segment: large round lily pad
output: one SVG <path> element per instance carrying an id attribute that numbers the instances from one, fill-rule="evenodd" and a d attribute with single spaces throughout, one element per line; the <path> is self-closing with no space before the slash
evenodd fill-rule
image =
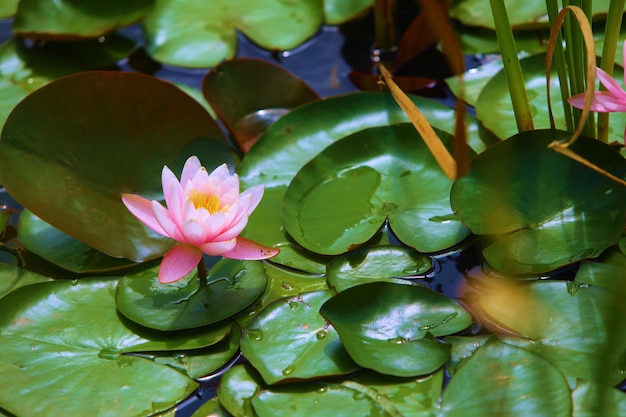
<path id="1" fill-rule="evenodd" d="M 302 167 L 316 155 L 333 143 L 360 130 L 376 126 L 385 126 L 409 121 L 407 117 L 389 93 L 358 92 L 338 96 L 305 104 L 283 116 L 264 133 L 243 160 L 238 170 L 242 184 L 246 188 L 261 184 L 266 187 L 264 198 L 250 218 L 247 228 L 243 232 L 245 236 L 266 245 L 281 247 L 281 252 L 271 261 L 310 272 L 323 273 L 328 259 L 320 258 L 296 244 L 284 231 L 282 215 L 280 208 L 283 197 L 288 185 Z M 436 128 L 449 132 L 454 132 L 454 111 L 438 102 L 417 96 L 409 96 Z M 484 145 L 475 119 L 467 116 L 470 145 L 483 149 Z"/>
<path id="2" fill-rule="evenodd" d="M 330 255 L 343 253 L 369 240 L 388 219 L 390 226 L 400 241 L 423 252 L 433 252 L 449 248 L 467 236 L 469 232 L 457 219 L 450 208 L 449 195 L 452 182 L 442 171 L 411 123 L 362 130 L 331 145 L 301 169 L 289 186 L 283 201 L 283 220 L 287 231 L 301 245 L 314 252 Z M 452 144 L 451 137 L 442 131 L 438 131 L 446 144 Z"/>
<path id="3" fill-rule="evenodd" d="M 190 394 L 198 386 L 193 380 L 170 367 L 158 364 L 148 359 L 124 354 L 133 351 L 136 347 L 149 345 L 152 350 L 167 350 L 172 340 L 146 332 L 141 336 L 128 328 L 117 313 L 114 300 L 116 280 L 107 278 L 43 283 L 23 287 L 0 299 L 0 341 L 4 353 L 0 359 L 0 371 L 6 383 L 0 391 L 0 407 L 16 415 L 58 416 L 62 415 L 143 416 L 167 410 Z"/>
<path id="4" fill-rule="evenodd" d="M 385 374 L 404 377 L 428 374 L 440 368 L 449 356 L 448 347 L 433 338 L 458 332 L 468 327 L 472 322 L 471 315 L 457 303 L 444 295 L 420 286 L 410 286 L 385 282 L 375 282 L 353 287 L 339 293 L 323 305 L 320 312 L 336 329 L 346 350 L 359 365 Z"/>
<path id="5" fill-rule="evenodd" d="M 47 223 L 75 238 L 111 256 L 140 261 L 161 256 L 173 242 L 153 232 L 131 215 L 121 201 L 121 194 L 127 192 L 139 194 L 148 198 L 162 199 L 161 170 L 166 163 L 174 172 L 180 172 L 185 161 L 191 155 L 197 155 L 209 169 L 231 159 L 230 151 L 217 124 L 200 104 L 172 84 L 142 74 L 93 71 L 69 76 L 50 83 L 31 94 L 14 109 L 5 124 L 0 142 L 0 180 L 14 199 Z M 37 123 L 33 122 L 33 115 L 37 115 Z"/>
<path id="6" fill-rule="evenodd" d="M 457 180 L 452 188 L 450 202 L 459 219 L 477 235 L 494 235 L 498 237 L 483 253 L 488 263 L 498 270 L 518 274 L 536 274 L 546 272 L 581 259 L 596 257 L 609 246 L 617 243 L 622 233 L 626 211 L 626 188 L 619 184 L 548 148 L 552 140 L 568 140 L 571 134 L 563 131 L 537 130 L 519 134 L 491 147 L 473 160 L 470 174 Z M 581 137 L 569 148 L 620 178 L 626 177 L 626 160 L 609 146 L 591 138 Z"/>
<path id="7" fill-rule="evenodd" d="M 336 332 L 318 312 L 320 306 L 336 292 L 331 290 L 310 292 L 275 301 L 258 314 L 248 325 L 242 337 L 241 346 L 242 353 L 259 372 L 266 383 L 271 384 L 281 381 L 304 379 L 347 374 L 359 368 L 350 358 L 343 347 Z"/>
<path id="8" fill-rule="evenodd" d="M 233 57 L 236 51 L 238 29 L 261 47 L 274 50 L 284 50 L 293 48 L 312 36 L 318 29 L 323 19 L 322 0 L 305 0 L 285 2 L 270 0 L 217 0 L 209 2 L 202 0 L 159 0 L 150 14 L 143 22 L 146 37 L 148 53 L 157 60 L 169 64 L 192 67 L 211 67 L 225 59 Z"/>

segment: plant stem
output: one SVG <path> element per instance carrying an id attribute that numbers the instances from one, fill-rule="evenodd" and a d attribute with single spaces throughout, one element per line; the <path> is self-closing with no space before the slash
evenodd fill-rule
<path id="1" fill-rule="evenodd" d="M 511 99 L 518 129 L 520 132 L 534 129 L 530 107 L 526 91 L 525 84 L 517 52 L 516 46 L 506 10 L 503 0 L 490 0 L 493 17 L 495 23 L 496 33 L 499 44 Z"/>
<path id="2" fill-rule="evenodd" d="M 601 60 L 600 64 L 600 68 L 610 75 L 612 75 L 614 66 L 617 42 L 618 42 L 621 25 L 622 16 L 625 4 L 625 0 L 611 0 L 609 6 L 604 35 L 604 41 Z M 609 113 L 599 113 L 597 130 L 598 134 L 598 139 L 606 143 L 608 142 L 609 117 Z M 607 90 L 604 86 L 600 84 L 600 90 Z"/>
<path id="3" fill-rule="evenodd" d="M 556 41 L 554 53 L 554 61 L 558 76 L 564 114 L 566 123 L 566 127 L 568 131 L 574 131 L 575 128 L 574 121 L 572 114 L 572 108 L 566 99 L 571 96 L 568 84 L 567 68 L 562 36 L 559 31 L 559 34 Z M 558 13 L 558 0 L 546 0 L 546 6 L 548 13 L 550 25 L 552 27 Z"/>
<path id="4" fill-rule="evenodd" d="M 397 13 L 397 9 L 396 0 L 375 0 L 374 5 L 375 40 L 372 61 L 382 63 L 388 67 L 393 69 L 393 53 L 396 47 L 397 35 L 396 19 Z"/>
<path id="5" fill-rule="evenodd" d="M 207 282 L 208 272 L 206 268 L 204 257 L 202 257 L 197 266 L 197 274 L 199 283 L 198 288 L 198 290 L 202 289 L 202 288 L 207 286 Z"/>

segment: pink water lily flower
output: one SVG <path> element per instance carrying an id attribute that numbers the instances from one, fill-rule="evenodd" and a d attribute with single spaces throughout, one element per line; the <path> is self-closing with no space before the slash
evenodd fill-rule
<path id="1" fill-rule="evenodd" d="M 597 112 L 626 112 L 626 92 L 614 78 L 598 67 L 596 70 L 597 76 L 601 83 L 608 91 L 598 91 L 594 92 L 593 100 L 590 109 Z M 580 109 L 584 109 L 584 93 L 571 96 L 568 101 L 572 106 Z M 623 63 L 626 63 L 626 42 L 625 40 L 623 52 Z M 626 72 L 625 74 L 625 83 L 626 81 Z"/>
<path id="2" fill-rule="evenodd" d="M 230 174 L 225 164 L 218 167 L 209 175 L 196 156 L 192 156 L 186 162 L 183 169 L 180 182 L 166 165 L 162 171 L 162 185 L 167 208 L 156 201 L 151 201 L 134 194 L 123 194 L 122 200 L 130 212 L 146 225 L 159 234 L 172 238 L 178 242 L 165 255 L 159 269 L 158 278 L 161 283 L 171 283 L 183 278 L 199 264 L 204 254 L 244 260 L 266 259 L 277 254 L 280 250 L 263 246 L 239 235 L 247 224 L 249 216 L 259 203 L 264 191 L 263 186 L 255 186 L 239 194 L 239 176 Z"/>

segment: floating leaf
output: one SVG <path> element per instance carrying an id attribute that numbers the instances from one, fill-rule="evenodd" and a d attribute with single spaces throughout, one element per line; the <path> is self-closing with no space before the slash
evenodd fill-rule
<path id="1" fill-rule="evenodd" d="M 194 271 L 185 278 L 174 283 L 166 284 L 159 284 L 156 267 L 121 279 L 117 290 L 116 299 L 117 307 L 124 316 L 146 327 L 166 331 L 196 328 L 209 325 L 234 316 L 249 306 L 259 297 L 266 287 L 267 277 L 261 261 L 238 261 L 224 258 L 210 270 L 206 285 L 199 286 L 197 276 Z"/>
<path id="2" fill-rule="evenodd" d="M 374 4 L 373 0 L 324 0 L 324 23 L 328 25 L 338 25 L 354 18 L 361 14 Z"/>
<path id="3" fill-rule="evenodd" d="M 542 0 L 508 0 L 505 5 L 509 12 L 512 29 L 544 29 L 550 27 L 547 16 L 546 3 Z M 450 13 L 451 17 L 460 21 L 466 25 L 475 26 L 480 26 L 488 28 L 495 29 L 490 3 L 479 0 L 457 0 L 451 8 Z M 609 0 L 596 0 L 593 3 L 592 15 L 596 16 L 600 14 L 606 14 L 608 9 Z"/>
<path id="4" fill-rule="evenodd" d="M 137 264 L 127 259 L 111 257 L 85 244 L 54 228 L 36 216 L 28 210 L 23 210 L 18 220 L 18 239 L 24 247 L 52 263 L 70 271 L 78 273 L 99 272 L 111 271 L 129 267 Z"/>
<path id="5" fill-rule="evenodd" d="M 0 5 L 0 18 L 7 18 L 13 16 L 17 11 L 18 4 L 19 0 L 4 0 Z"/>
<path id="6" fill-rule="evenodd" d="M 600 383 L 593 383 L 589 381 L 579 380 L 577 385 L 572 394 L 573 404 L 573 417 L 594 417 L 601 416 L 626 417 L 626 393 L 604 384 Z"/>
<path id="7" fill-rule="evenodd" d="M 198 386 L 195 382 L 172 368 L 157 364 L 147 359 L 122 353 L 133 351 L 133 347 L 155 342 L 131 331 L 120 319 L 115 308 L 114 297 L 116 279 L 85 279 L 78 282 L 61 281 L 31 285 L 14 291 L 0 300 L 0 340 L 5 354 L 0 359 L 0 372 L 12 384 L 6 384 L 0 392 L 0 407 L 16 415 L 58 416 L 63 415 L 90 415 L 97 409 L 100 416 L 132 416 L 152 414 L 168 409 L 191 393 Z"/>
<path id="8" fill-rule="evenodd" d="M 280 246 L 281 252 L 271 260 L 277 263 L 315 273 L 323 273 L 329 258 L 321 258 L 301 248 L 284 232 L 282 214 L 279 208 L 288 185 L 302 167 L 316 155 L 334 142 L 360 130 L 375 126 L 384 126 L 408 121 L 407 117 L 389 94 L 381 93 L 361 92 L 342 95 L 302 105 L 282 117 L 267 130 L 243 160 L 238 171 L 244 188 L 263 184 L 266 188 L 264 198 L 251 216 L 244 236 L 269 246 Z M 417 96 L 409 96 L 436 128 L 454 133 L 454 111 L 440 103 Z M 485 148 L 476 120 L 468 116 L 469 142 L 480 149 Z"/>
<path id="9" fill-rule="evenodd" d="M 262 311 L 248 324 L 241 341 L 241 352 L 259 372 L 266 383 L 273 384 L 280 381 L 315 378 L 349 373 L 359 368 L 350 358 L 341 344 L 335 331 L 318 312 L 320 306 L 333 295 L 335 291 L 316 291 L 278 300 L 268 306 Z"/>
<path id="10" fill-rule="evenodd" d="M 619 184 L 546 147 L 554 140 L 567 140 L 572 134 L 564 131 L 536 130 L 519 134 L 491 147 L 473 160 L 470 174 L 456 181 L 451 192 L 450 202 L 459 219 L 477 235 L 498 235 L 498 239 L 484 250 L 483 254 L 490 265 L 501 271 L 516 274 L 540 274 L 581 259 L 597 257 L 602 251 L 620 239 L 626 212 L 626 189 Z M 581 137 L 569 148 L 621 178 L 626 177 L 626 160 L 607 145 L 591 138 Z"/>
<path id="11" fill-rule="evenodd" d="M 16 266 L 2 263 L 0 263 L 0 298 L 1 298 L 13 291 L 24 286 L 49 281 L 51 281 L 51 279 L 42 275 L 21 268 Z"/>
<path id="12" fill-rule="evenodd" d="M 476 117 L 497 136 L 503 139 L 513 136 L 518 132 L 505 73 L 501 70 L 485 84 L 476 102 Z M 546 53 L 527 57 L 520 60 L 522 70 L 530 103 L 534 126 L 541 128 L 547 128 L 551 126 L 547 109 L 548 102 L 546 92 Z M 555 69 L 551 79 L 551 99 L 556 127 L 562 129 L 566 127 L 558 78 Z M 626 113 L 612 113 L 608 139 L 623 142 L 624 134 L 622 127 L 626 124 Z M 623 73 L 621 68 L 615 67 L 615 78 L 621 78 Z"/>
<path id="13" fill-rule="evenodd" d="M 250 363 L 244 363 L 234 366 L 227 370 L 221 378 L 217 391 L 218 397 L 221 405 L 231 414 L 235 417 L 251 417 L 255 416 L 250 400 L 261 388 L 265 384 L 259 374 Z"/>
<path id="14" fill-rule="evenodd" d="M 143 18 L 151 9 L 154 0 L 111 0 L 105 3 L 97 2 L 81 2 L 79 7 L 71 2 L 39 0 L 20 0 L 14 22 L 13 31 L 16 35 L 45 40 L 54 39 L 72 39 L 95 38 L 117 29 L 131 24 Z"/>
<path id="15" fill-rule="evenodd" d="M 260 59 L 234 59 L 220 64 L 214 68 L 204 77 L 202 88 L 204 96 L 229 131 L 243 153 L 247 153 L 260 135 L 276 120 L 291 109 L 305 103 L 319 99 L 318 94 L 300 79 L 282 67 Z"/>
<path id="16" fill-rule="evenodd" d="M 373 390 L 379 395 L 389 400 L 403 416 L 420 417 L 430 417 L 438 405 L 443 385 L 443 368 L 434 373 L 423 377 L 415 378 L 401 378 L 383 375 L 370 371 L 361 372 L 354 376 L 352 380 Z"/>
<path id="17" fill-rule="evenodd" d="M 230 332 L 226 338 L 211 346 L 203 348 L 190 350 L 178 350 L 174 352 L 162 353 L 157 354 L 153 353 L 145 355 L 157 363 L 167 365 L 186 373 L 190 378 L 197 379 L 208 376 L 218 370 L 236 357 L 239 347 L 239 342 L 241 335 L 241 329 L 238 325 L 233 324 Z"/>
<path id="18" fill-rule="evenodd" d="M 0 45 L 0 127 L 4 124 L 11 110 L 24 98 L 30 93 L 55 79 L 72 73 L 114 65 L 118 61 L 127 56 L 137 47 L 136 43 L 119 35 L 112 34 L 97 40 L 74 42 L 54 42 L 36 43 L 30 46 L 24 39 L 12 38 Z"/>
<path id="19" fill-rule="evenodd" d="M 232 417 L 221 406 L 219 402 L 217 397 L 213 397 L 200 406 L 197 410 L 195 410 L 191 417 Z"/>
<path id="20" fill-rule="evenodd" d="M 165 163 L 175 172 L 180 172 L 185 160 L 191 155 L 197 155 L 207 168 L 230 160 L 231 155 L 218 125 L 197 102 L 172 84 L 142 74 L 93 71 L 69 76 L 50 83 L 31 94 L 16 107 L 5 124 L 0 143 L 0 178 L 11 196 L 41 219 L 67 234 L 111 256 L 140 261 L 156 258 L 164 253 L 173 242 L 151 231 L 129 213 L 121 201 L 121 194 L 127 192 L 139 194 L 149 198 L 162 199 L 161 172 Z M 37 123 L 33 123 L 33 114 L 37 114 Z"/>
<path id="21" fill-rule="evenodd" d="M 530 283 L 519 283 L 515 281 L 504 281 L 500 279 L 491 283 L 484 282 L 483 289 L 487 295 L 480 298 L 479 305 L 486 314 L 488 322 L 523 336 L 525 339 L 516 338 L 504 339 L 508 343 L 515 344 L 537 353 L 555 365 L 568 377 L 592 380 L 598 380 L 611 385 L 616 384 L 623 380 L 626 367 L 623 358 L 626 351 L 626 325 L 622 319 L 626 313 L 626 301 L 624 296 L 610 290 L 580 282 L 548 281 L 537 281 Z M 622 270 L 620 284 L 622 288 L 626 279 Z"/>
<path id="22" fill-rule="evenodd" d="M 445 345 L 436 341 L 433 337 L 451 334 L 467 328 L 472 322 L 470 314 L 458 304 L 444 295 L 420 286 L 411 286 L 382 282 L 375 282 L 350 288 L 336 295 L 322 306 L 320 313 L 331 322 L 341 337 L 341 341 L 352 358 L 360 365 L 384 374 L 404 377 L 429 374 L 438 369 L 449 358 L 449 351 Z"/>
<path id="23" fill-rule="evenodd" d="M 389 245 L 372 246 L 365 246 L 349 252 L 336 258 L 330 262 L 327 268 L 327 280 L 338 291 L 342 291 L 353 286 L 375 281 L 382 281 L 398 283 L 411 283 L 399 277 L 411 278 L 413 276 L 426 273 L 432 268 L 432 261 L 426 256 L 418 253 L 406 247 Z"/>
<path id="24" fill-rule="evenodd" d="M 236 51 L 237 30 L 241 31 L 254 42 L 264 48 L 274 50 L 292 49 L 316 33 L 322 21 L 322 0 L 304 0 L 293 2 L 278 2 L 273 0 L 241 1 L 224 0 L 207 3 L 203 0 L 159 0 L 150 14 L 143 22 L 148 52 L 157 61 L 175 65 L 193 67 L 211 67 L 225 59 L 232 58 Z"/>
<path id="25" fill-rule="evenodd" d="M 455 217 L 450 207 L 449 194 L 452 182 L 441 170 L 412 125 L 408 123 L 362 130 L 331 145 L 301 169 L 289 186 L 284 198 L 283 213 L 285 228 L 298 243 L 311 251 L 328 255 L 343 253 L 369 240 L 388 218 L 391 228 L 400 241 L 423 252 L 433 252 L 449 248 L 467 236 L 469 232 Z M 439 131 L 446 144 L 451 145 L 451 137 Z"/>
<path id="26" fill-rule="evenodd" d="M 442 398 L 441 415 L 447 417 L 498 417 L 502 416 L 517 417 L 567 417 L 571 415 L 571 401 L 569 387 L 563 375 L 548 361 L 524 349 L 505 344 L 494 338 L 477 350 L 474 355 L 463 364 L 447 386 Z"/>

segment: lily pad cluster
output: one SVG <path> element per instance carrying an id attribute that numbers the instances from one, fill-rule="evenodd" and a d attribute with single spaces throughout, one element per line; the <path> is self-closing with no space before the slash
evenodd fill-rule
<path id="1" fill-rule="evenodd" d="M 389 93 L 355 93 L 323 99 L 279 69 L 250 61 L 230 61 L 215 68 L 204 80 L 203 93 L 237 144 L 231 144 L 204 106 L 173 85 L 147 75 L 102 71 L 79 73 L 53 81 L 29 94 L 8 116 L 0 141 L 0 182 L 23 207 L 16 229 L 17 253 L 31 253 L 57 268 L 47 275 L 37 262 L 0 267 L 0 337 L 5 353 L 0 360 L 0 373 L 13 383 L 0 393 L 0 411 L 15 415 L 57 416 L 64 413 L 126 416 L 171 415 L 206 375 L 222 374 L 215 398 L 196 413 L 229 416 L 335 415 L 430 416 L 626 416 L 626 393 L 614 388 L 624 380 L 626 349 L 625 241 L 626 191 L 619 184 L 549 149 L 549 143 L 570 139 L 568 131 L 540 130 L 499 138 L 467 115 L 472 171 L 454 182 L 444 175 L 420 137 Z M 162 202 L 160 172 L 164 164 L 177 172 L 190 154 L 211 168 L 226 162 L 235 167 L 244 188 L 265 185 L 264 199 L 250 218 L 244 236 L 282 251 L 269 261 L 206 260 L 210 267 L 207 279 L 193 272 L 176 284 L 159 284 L 156 264 L 173 242 L 152 233 L 125 211 L 120 195 L 133 192 Z M 480 239 L 485 261 L 498 274 L 479 272 L 465 280 L 466 295 L 445 295 L 431 288 L 437 259 L 470 245 Z M 256 72 L 299 93 L 292 97 L 247 93 L 239 100 L 225 97 L 219 81 L 229 82 Z M 582 136 L 571 148 L 619 178 L 626 177 L 626 160 L 610 146 Z M 426 98 L 411 96 L 447 147 L 452 147 L 454 110 Z M 250 142 L 241 134 L 241 122 L 256 111 L 255 100 L 285 113 Z M 577 267 L 566 279 L 535 279 L 570 265 Z"/>

